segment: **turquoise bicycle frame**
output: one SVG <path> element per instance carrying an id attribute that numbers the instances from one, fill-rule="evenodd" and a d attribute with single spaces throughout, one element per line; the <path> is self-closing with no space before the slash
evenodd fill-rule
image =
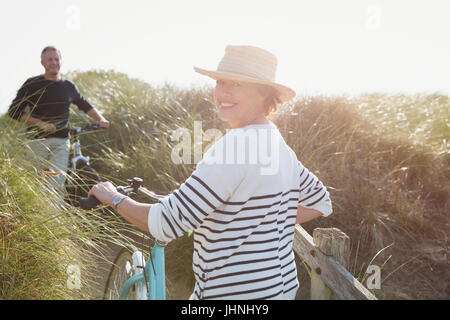
<path id="1" fill-rule="evenodd" d="M 145 265 L 144 272 L 135 275 L 129 278 L 124 284 L 119 297 L 119 300 L 126 300 L 129 292 L 134 285 L 142 281 L 143 283 L 147 282 L 149 290 L 147 292 L 147 299 L 152 300 L 166 300 L 165 271 L 165 266 L 164 251 L 165 245 L 161 245 L 156 242 L 152 249 L 151 254 Z M 145 280 L 145 274 L 149 278 Z"/>

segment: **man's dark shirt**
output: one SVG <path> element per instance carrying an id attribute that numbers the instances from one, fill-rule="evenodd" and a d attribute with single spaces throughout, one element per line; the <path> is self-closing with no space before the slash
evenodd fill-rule
<path id="1" fill-rule="evenodd" d="M 45 134 L 41 131 L 36 137 L 51 137 L 68 138 L 68 130 L 57 130 L 67 127 L 70 113 L 69 107 L 72 103 L 78 106 L 79 109 L 87 113 L 93 107 L 82 95 L 74 83 L 66 79 L 62 79 L 59 81 L 48 80 L 42 75 L 27 79 L 18 91 L 16 97 L 9 108 L 8 114 L 14 119 L 19 120 L 26 111 L 30 116 L 55 125 L 57 129 L 56 133 Z M 29 127 L 28 130 L 34 129 Z"/>

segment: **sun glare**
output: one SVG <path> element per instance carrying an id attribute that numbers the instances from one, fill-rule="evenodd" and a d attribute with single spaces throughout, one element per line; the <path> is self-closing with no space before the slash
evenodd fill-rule
<path id="1" fill-rule="evenodd" d="M 171 83 L 179 86 L 204 85 L 210 83 L 192 70 L 194 65 L 215 69 L 227 44 L 248 44 L 260 46 L 276 54 L 279 62 L 277 80 L 295 89 L 298 94 L 333 94 L 371 92 L 402 92 L 409 93 L 431 91 L 450 92 L 450 44 L 446 39 L 446 30 L 450 30 L 450 23 L 445 15 L 450 6 L 448 1 L 397 1 L 393 3 L 359 1 L 355 0 L 340 2 L 325 0 L 314 2 L 292 1 L 242 1 L 232 0 L 225 2 L 199 0 L 187 1 L 112 2 L 102 1 L 89 2 L 82 0 L 72 3 L 46 1 L 30 4 L 27 11 L 22 11 L 19 3 L 3 1 L 0 5 L 0 29 L 12 31 L 3 34 L 3 42 L 8 44 L 2 51 L 3 58 L 0 64 L 5 76 L 1 78 L 0 112 L 5 111 L 16 91 L 26 78 L 43 72 L 39 60 L 40 49 L 49 44 L 57 45 L 63 52 L 62 71 L 102 69 L 113 69 L 153 84 Z M 25 38 L 30 41 L 16 41 Z"/>

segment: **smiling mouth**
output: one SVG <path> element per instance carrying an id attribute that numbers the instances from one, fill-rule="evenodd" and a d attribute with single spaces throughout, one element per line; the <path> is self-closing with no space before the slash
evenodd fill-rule
<path id="1" fill-rule="evenodd" d="M 222 108 L 231 108 L 235 106 L 237 104 L 231 103 L 222 103 L 224 102 L 220 103 L 219 107 Z"/>

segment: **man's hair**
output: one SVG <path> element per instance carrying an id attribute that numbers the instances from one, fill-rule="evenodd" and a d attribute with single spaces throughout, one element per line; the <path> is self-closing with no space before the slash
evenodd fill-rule
<path id="1" fill-rule="evenodd" d="M 60 59 L 62 58 L 61 55 L 61 53 L 59 49 L 58 49 L 54 46 L 47 46 L 42 50 L 41 55 L 41 59 L 42 61 L 45 52 L 50 51 L 56 51 L 58 54 Z"/>

